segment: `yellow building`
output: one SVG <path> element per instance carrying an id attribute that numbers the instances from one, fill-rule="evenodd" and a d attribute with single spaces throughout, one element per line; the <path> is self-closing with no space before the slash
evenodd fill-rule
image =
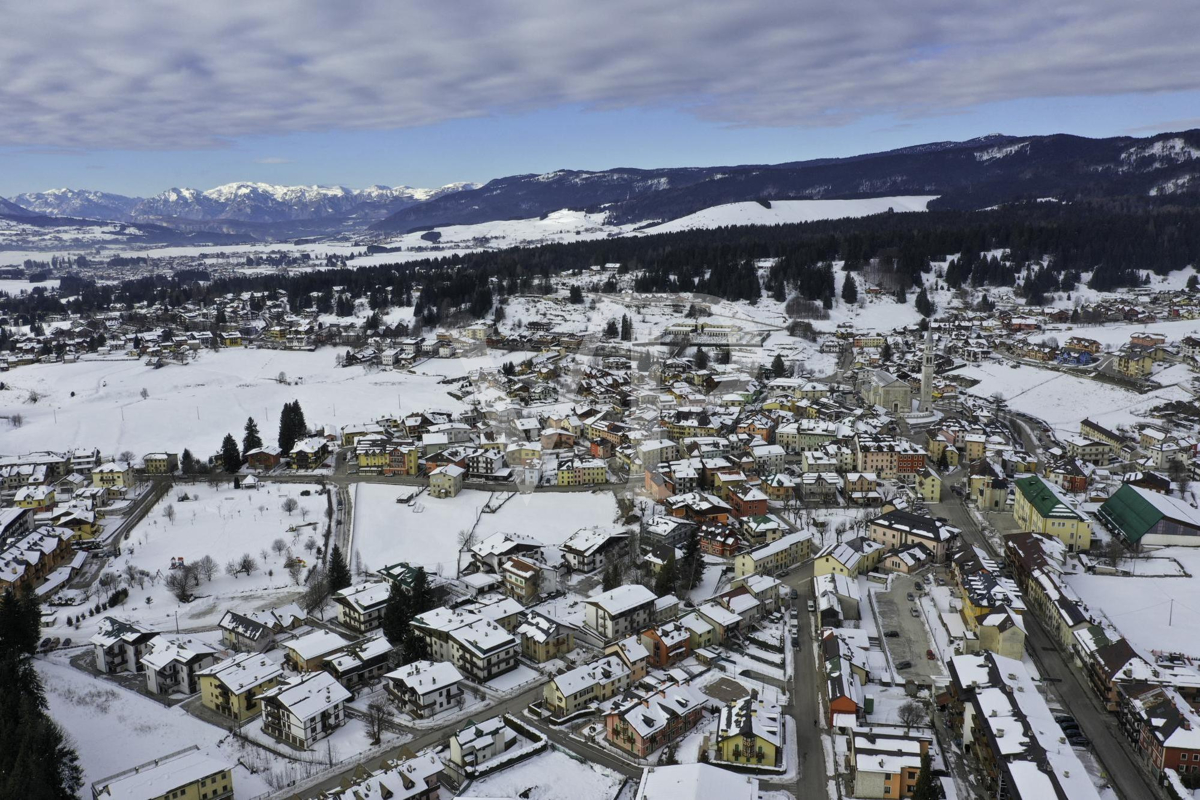
<path id="1" fill-rule="evenodd" d="M 977 632 L 981 649 L 993 652 L 1019 661 L 1025 655 L 1025 633 L 1023 620 L 1009 608 L 997 612 L 989 614 L 977 620 L 978 624 Z"/>
<path id="2" fill-rule="evenodd" d="M 1140 378 L 1147 376 L 1151 373 L 1154 363 L 1152 351 L 1137 347 L 1131 346 L 1117 354 L 1117 370 L 1127 377 Z"/>
<path id="3" fill-rule="evenodd" d="M 388 460 L 383 469 L 384 474 L 388 475 L 399 474 L 414 476 L 418 474 L 419 468 L 419 448 L 409 445 L 394 447 L 388 452 Z"/>
<path id="4" fill-rule="evenodd" d="M 556 475 L 556 482 L 558 486 L 590 485 L 607 483 L 607 467 L 604 461 L 597 459 L 584 459 L 572 459 L 560 462 Z"/>
<path id="5" fill-rule="evenodd" d="M 132 467 L 127 462 L 109 462 L 94 469 L 91 474 L 93 486 L 110 490 L 117 489 L 127 489 L 133 486 L 134 480 Z"/>
<path id="6" fill-rule="evenodd" d="M 356 451 L 357 464 L 360 472 L 381 473 L 390 465 L 390 456 L 387 448 L 383 446 L 363 448 Z"/>
<path id="7" fill-rule="evenodd" d="M 174 473 L 178 468 L 178 458 L 176 454 L 159 452 L 146 455 L 143 460 L 146 474 L 155 475 L 166 475 Z"/>
<path id="8" fill-rule="evenodd" d="M 243 342 L 241 334 L 236 332 L 227 332 L 220 335 L 221 344 L 225 347 L 241 347 Z"/>
<path id="9" fill-rule="evenodd" d="M 806 560 L 811 556 L 812 534 L 804 532 L 792 533 L 737 556 L 734 563 L 734 577 L 742 577 L 753 574 L 772 575 Z"/>
<path id="10" fill-rule="evenodd" d="M 779 706 L 767 703 L 753 696 L 732 702 L 723 708 L 715 736 L 718 754 L 717 760 L 732 764 L 763 765 L 772 767 L 780 765 L 780 758 L 785 737 L 785 727 Z"/>
<path id="11" fill-rule="evenodd" d="M 1060 539 L 1072 551 L 1089 549 L 1091 540 L 1091 527 L 1087 520 L 1074 509 L 1058 489 L 1034 474 L 1014 481 L 1017 489 L 1014 510 L 1014 518 L 1023 531 L 1040 533 Z"/>
<path id="12" fill-rule="evenodd" d="M 574 628 L 550 619 L 535 612 L 530 612 L 526 619 L 513 633 L 521 640 L 522 654 L 537 663 L 542 663 L 562 656 L 575 649 Z"/>
<path id="13" fill-rule="evenodd" d="M 282 672 L 281 666 L 260 653 L 241 653 L 197 673 L 200 685 L 202 703 L 205 707 L 230 719 L 240 722 L 260 714 L 262 710 L 257 698 L 264 692 L 278 685 Z"/>
<path id="14" fill-rule="evenodd" d="M 874 571 L 884 556 L 885 546 L 877 542 L 861 536 L 842 543 L 828 545 L 815 557 L 813 564 L 813 576 L 836 574 L 852 577 Z"/>
<path id="15" fill-rule="evenodd" d="M 189 748 L 122 771 L 110 777 L 92 783 L 92 800 L 226 800 L 234 795 L 231 768 L 224 762 L 208 757 L 194 745 Z M 120 736 L 120 731 L 113 730 L 113 736 Z"/>
<path id="16" fill-rule="evenodd" d="M 918 496 L 928 503 L 941 503 L 943 480 L 933 469 L 926 467 L 916 474 L 916 489 Z"/>

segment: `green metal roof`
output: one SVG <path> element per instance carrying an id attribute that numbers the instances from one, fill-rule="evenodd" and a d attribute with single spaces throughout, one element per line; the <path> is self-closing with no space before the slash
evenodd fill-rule
<path id="1" fill-rule="evenodd" d="M 1164 515 L 1158 508 L 1147 500 L 1132 485 L 1124 484 L 1107 500 L 1102 505 L 1097 513 L 1106 525 L 1119 533 L 1129 542 L 1136 543 L 1162 519 Z"/>
<path id="2" fill-rule="evenodd" d="M 1015 481 L 1015 485 L 1025 498 L 1033 507 L 1041 518 L 1080 518 L 1078 514 L 1066 503 L 1055 489 L 1036 475 L 1032 475 Z"/>

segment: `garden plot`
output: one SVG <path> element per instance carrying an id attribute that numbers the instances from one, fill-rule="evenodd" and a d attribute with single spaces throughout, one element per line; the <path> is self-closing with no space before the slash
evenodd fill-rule
<path id="1" fill-rule="evenodd" d="M 80 760 L 85 785 L 121 771 L 195 744 L 207 755 L 232 765 L 236 798 L 251 798 L 270 790 L 271 769 L 282 773 L 288 768 L 255 746 L 238 743 L 223 730 L 190 716 L 180 707 L 166 708 L 154 701 L 108 682 L 98 680 L 59 661 L 40 659 L 34 663 L 45 687 L 51 715 L 70 735 Z M 250 772 L 244 765 L 260 770 L 257 774 Z"/>
<path id="2" fill-rule="evenodd" d="M 406 504 L 396 501 L 411 494 L 411 487 L 364 483 L 357 485 L 354 506 L 354 549 L 366 569 L 377 569 L 403 561 L 446 576 L 454 576 L 462 532 L 472 532 L 474 542 L 478 542 L 495 533 L 510 532 L 526 534 L 548 546 L 547 558 L 552 564 L 559 559 L 555 548 L 580 528 L 596 526 L 618 528 L 616 500 L 610 492 L 540 492 L 510 496 L 467 489 L 454 498 L 438 499 L 422 494 Z M 494 513 L 484 513 L 484 507 L 499 509 Z"/>
<path id="3" fill-rule="evenodd" d="M 130 588 L 130 597 L 117 613 L 155 628 L 175 627 L 176 618 L 181 629 L 215 625 L 227 609 L 252 610 L 291 602 L 300 590 L 284 564 L 289 551 L 311 566 L 317 558 L 307 546 L 311 537 L 314 546 L 322 540 L 327 503 L 326 496 L 300 493 L 311 490 L 300 484 L 263 484 L 259 490 L 234 490 L 230 484 L 215 486 L 204 484 L 178 485 L 168 492 L 122 542 L 122 553 L 109 566 L 127 582 L 133 568 L 139 575 Z M 202 574 L 192 602 L 180 603 L 167 585 L 173 559 L 189 564 L 200 562 L 207 555 L 217 566 L 210 578 Z M 252 572 L 229 575 L 226 570 L 228 563 L 241 560 L 247 554 L 256 566 Z M 294 502 L 296 507 L 290 514 L 284 507 Z"/>
<path id="4" fill-rule="evenodd" d="M 1155 551 L 1156 558 L 1173 558 L 1182 564 L 1192 577 L 1147 577 L 1078 573 L 1065 575 L 1066 581 L 1092 610 L 1103 614 L 1138 651 L 1148 655 L 1151 650 L 1181 652 L 1194 657 L 1200 657 L 1200 566 L 1200 552 L 1190 548 L 1172 547 Z M 1142 563 L 1135 567 L 1140 575 Z"/>

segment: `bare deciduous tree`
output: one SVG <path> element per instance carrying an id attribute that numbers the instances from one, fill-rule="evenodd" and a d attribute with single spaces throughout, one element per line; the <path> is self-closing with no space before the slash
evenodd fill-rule
<path id="1" fill-rule="evenodd" d="M 149 393 L 147 389 L 143 387 L 140 392 L 140 396 L 142 399 L 146 399 L 149 397 Z"/>
<path id="2" fill-rule="evenodd" d="M 927 717 L 927 713 L 923 705 L 914 700 L 909 700 L 898 709 L 897 714 L 900 721 L 906 728 L 906 735 L 911 727 L 921 725 Z"/>
<path id="3" fill-rule="evenodd" d="M 282 538 L 276 538 L 272 544 L 272 549 L 277 556 L 282 555 L 287 549 L 287 542 Z"/>
<path id="4" fill-rule="evenodd" d="M 195 563 L 196 569 L 206 580 L 210 582 L 219 570 L 217 562 L 209 555 L 205 555 Z"/>
<path id="5" fill-rule="evenodd" d="M 323 567 L 317 567 L 310 573 L 307 583 L 307 587 L 301 599 L 302 607 L 309 613 L 319 612 L 323 619 L 323 614 L 330 602 L 330 593 L 328 576 Z"/>
<path id="6" fill-rule="evenodd" d="M 163 509 L 162 515 L 166 518 L 173 524 L 176 518 L 176 512 L 173 504 L 169 504 Z"/>
<path id="7" fill-rule="evenodd" d="M 371 744 L 376 745 L 380 744 L 382 735 L 393 716 L 392 710 L 387 702 L 381 699 L 377 699 L 368 704 L 367 716 L 368 729 L 372 739 Z"/>
<path id="8" fill-rule="evenodd" d="M 309 536 L 304 544 L 304 548 L 311 553 L 316 549 L 318 545 L 317 541 L 314 536 Z"/>
<path id="9" fill-rule="evenodd" d="M 290 515 L 297 509 L 299 505 L 296 499 L 288 496 L 283 502 L 281 506 L 282 510 L 283 510 Z"/>
<path id="10" fill-rule="evenodd" d="M 298 560 L 290 557 L 285 566 L 294 585 L 300 585 L 303 568 Z"/>

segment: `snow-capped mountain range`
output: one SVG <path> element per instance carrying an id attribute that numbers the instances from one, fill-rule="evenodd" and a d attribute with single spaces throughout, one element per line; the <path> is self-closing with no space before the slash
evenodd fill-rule
<path id="1" fill-rule="evenodd" d="M 129 197 L 105 192 L 64 188 L 17 195 L 10 202 L 37 215 L 137 222 L 149 221 L 167 223 L 179 220 L 193 222 L 233 222 L 267 224 L 326 219 L 358 219 L 365 223 L 381 219 L 406 207 L 458 191 L 476 188 L 472 183 L 456 183 L 434 189 L 375 185 L 360 190 L 339 186 L 285 186 L 252 182 L 234 182 L 203 191 L 192 188 L 172 188 L 150 198 Z"/>

